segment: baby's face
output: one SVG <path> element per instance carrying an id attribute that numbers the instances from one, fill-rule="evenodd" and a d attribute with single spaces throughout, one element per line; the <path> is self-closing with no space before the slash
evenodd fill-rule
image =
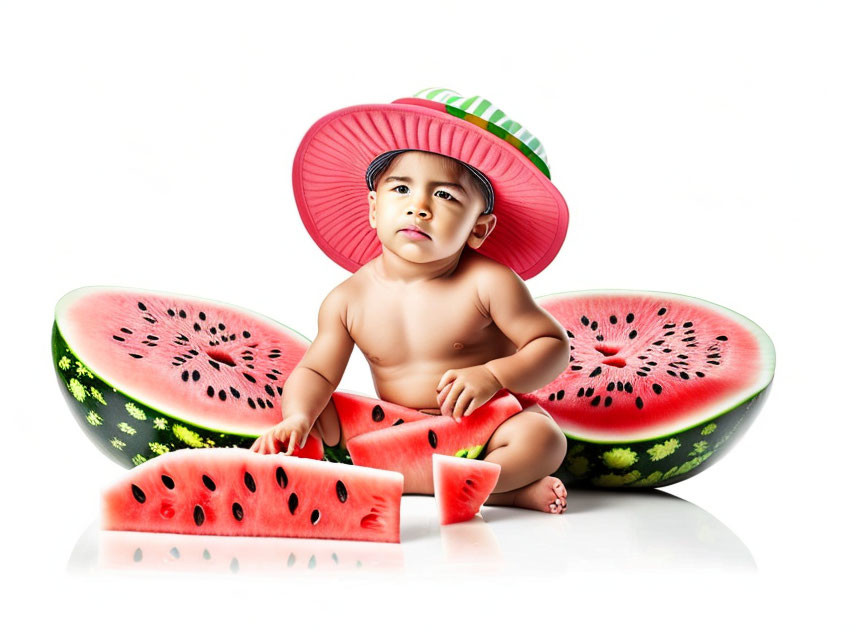
<path id="1" fill-rule="evenodd" d="M 496 217 L 492 214 L 478 215 L 485 209 L 485 198 L 469 172 L 452 159 L 426 152 L 404 152 L 395 157 L 385 172 L 379 177 L 375 191 L 369 192 L 370 222 L 383 246 L 405 259 L 417 263 L 426 263 L 450 257 L 462 250 L 467 242 L 473 248 L 478 248 L 494 227 Z M 412 228 L 416 226 L 429 237 L 424 237 L 403 231 L 405 227 Z"/>

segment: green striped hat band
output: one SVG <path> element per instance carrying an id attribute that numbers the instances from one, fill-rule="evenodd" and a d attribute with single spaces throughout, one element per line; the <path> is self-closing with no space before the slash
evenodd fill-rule
<path id="1" fill-rule="evenodd" d="M 385 152 L 376 157 L 369 165 L 366 172 L 366 185 L 370 191 L 376 191 L 376 182 L 378 178 L 387 168 L 395 156 L 408 151 L 423 151 L 418 149 L 399 149 Z M 457 159 L 451 158 L 467 169 L 477 180 L 483 192 L 486 204 L 485 210 L 479 215 L 491 213 L 494 208 L 494 191 L 488 178 L 481 172 L 472 166 Z"/>

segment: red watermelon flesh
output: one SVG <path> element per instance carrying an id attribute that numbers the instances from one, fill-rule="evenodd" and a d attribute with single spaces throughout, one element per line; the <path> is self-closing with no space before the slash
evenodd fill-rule
<path id="1" fill-rule="evenodd" d="M 405 407 L 376 398 L 358 394 L 337 391 L 332 394 L 332 399 L 339 418 L 343 438 L 346 442 L 356 436 L 392 426 L 429 418 L 429 416 L 417 410 Z"/>
<path id="2" fill-rule="evenodd" d="M 243 449 L 185 449 L 165 454 L 144 463 L 129 472 L 103 494 L 103 529 L 213 535 L 324 538 L 386 542 L 399 542 L 400 506 L 403 480 L 400 474 L 348 465 L 277 455 L 262 455 Z"/>
<path id="3" fill-rule="evenodd" d="M 311 343 L 298 333 L 262 315 L 229 304 L 177 294 L 115 287 L 85 287 L 68 293 L 56 305 L 54 335 L 55 367 L 64 387 L 76 397 L 67 398 L 78 412 L 84 431 L 122 464 L 137 464 L 167 448 L 187 446 L 249 446 L 256 437 L 281 420 L 281 399 L 284 381 L 303 356 Z M 314 432 L 297 456 L 323 458 L 323 445 Z"/>
<path id="4" fill-rule="evenodd" d="M 564 326 L 570 339 L 570 365 L 555 381 L 530 394 L 516 394 L 523 403 L 533 401 L 546 409 L 564 431 L 582 439 L 607 442 L 644 440 L 684 429 L 722 413 L 758 393 L 770 382 L 774 368 L 774 348 L 768 336 L 755 323 L 728 309 L 700 299 L 669 293 L 615 290 L 574 292 L 537 298 L 538 303 Z"/>
<path id="5" fill-rule="evenodd" d="M 353 438 L 346 443 L 353 464 L 401 472 L 405 479 L 405 493 L 433 494 L 432 455 L 436 453 L 451 456 L 462 450 L 485 445 L 498 426 L 510 417 L 521 411 L 522 407 L 514 396 L 503 390 L 469 416 L 463 416 L 460 423 L 447 416 L 433 417 L 367 433 Z"/>
<path id="6" fill-rule="evenodd" d="M 462 522 L 472 519 L 495 488 L 500 474 L 500 465 L 486 461 L 433 454 L 432 459 L 434 493 L 440 516 L 441 525 Z"/>

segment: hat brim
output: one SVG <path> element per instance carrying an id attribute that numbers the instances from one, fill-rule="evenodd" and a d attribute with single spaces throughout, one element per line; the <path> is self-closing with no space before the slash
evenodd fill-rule
<path id="1" fill-rule="evenodd" d="M 313 239 L 328 256 L 352 273 L 382 252 L 375 230 L 369 224 L 365 173 L 369 163 L 381 153 L 395 149 L 417 149 L 449 156 L 473 166 L 489 178 L 495 193 L 496 227 L 477 252 L 512 268 L 524 280 L 541 272 L 556 256 L 565 238 L 569 219 L 567 205 L 557 188 L 519 150 L 495 135 L 475 125 L 438 110 L 414 104 L 374 104 L 348 107 L 323 116 L 306 133 L 295 155 L 293 167 L 293 188 L 301 219 Z"/>

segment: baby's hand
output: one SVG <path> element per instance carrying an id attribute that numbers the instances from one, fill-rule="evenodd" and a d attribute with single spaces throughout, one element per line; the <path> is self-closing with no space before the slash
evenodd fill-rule
<path id="1" fill-rule="evenodd" d="M 298 449 L 305 446 L 307 438 L 312 426 L 306 419 L 300 416 L 289 416 L 266 432 L 253 443 L 251 450 L 259 453 L 268 454 L 284 452 L 288 455 L 292 455 L 296 445 Z"/>
<path id="2" fill-rule="evenodd" d="M 446 371 L 437 387 L 438 395 L 437 399 L 442 415 L 449 415 L 458 421 L 463 415 L 468 416 L 496 394 L 503 386 L 485 365 L 480 365 L 461 369 L 455 369 Z"/>

